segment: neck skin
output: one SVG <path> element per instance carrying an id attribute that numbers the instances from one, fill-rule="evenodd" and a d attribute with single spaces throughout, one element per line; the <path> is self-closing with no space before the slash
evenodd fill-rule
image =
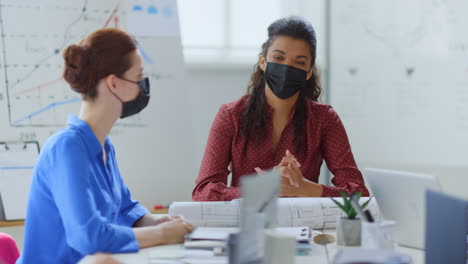
<path id="1" fill-rule="evenodd" d="M 265 93 L 267 102 L 274 110 L 274 114 L 273 112 L 274 117 L 277 117 L 283 119 L 289 119 L 291 116 L 294 108 L 299 96 L 299 92 L 287 99 L 281 99 L 277 97 L 276 97 L 267 84 L 265 84 Z"/>
<path id="2" fill-rule="evenodd" d="M 122 106 L 118 100 L 114 95 L 110 93 L 106 86 L 105 82 L 101 81 L 98 85 L 98 96 L 93 99 L 82 101 L 79 118 L 86 122 L 90 127 L 102 146 L 104 146 L 105 140 L 114 124 L 120 116 L 122 110 Z"/>

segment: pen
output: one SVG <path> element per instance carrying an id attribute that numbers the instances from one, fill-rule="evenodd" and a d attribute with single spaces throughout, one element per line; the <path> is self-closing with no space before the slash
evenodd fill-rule
<path id="1" fill-rule="evenodd" d="M 358 203 L 357 196 L 354 194 L 352 194 L 350 198 L 350 201 L 353 208 L 358 214 L 362 216 L 364 220 L 371 223 L 374 222 L 374 219 L 372 215 L 369 210 L 365 209 L 366 210 L 362 210 L 361 205 L 360 207 Z"/>

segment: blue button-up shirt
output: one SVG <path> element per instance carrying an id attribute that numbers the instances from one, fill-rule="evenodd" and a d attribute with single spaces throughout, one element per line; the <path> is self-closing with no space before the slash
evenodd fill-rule
<path id="1" fill-rule="evenodd" d="M 23 252 L 17 263 L 29 264 L 52 263 L 76 263 L 86 255 L 98 252 L 120 253 L 129 252 L 138 252 L 139 246 L 131 227 L 135 221 L 149 212 L 136 201 L 132 200 L 129 190 L 122 180 L 116 161 L 114 147 L 107 137 L 104 147 L 107 157 L 106 165 L 103 160 L 103 148 L 88 124 L 75 116 L 71 115 L 68 119 L 68 126 L 50 137 L 43 147 L 35 168 L 29 196 L 24 239 Z"/>

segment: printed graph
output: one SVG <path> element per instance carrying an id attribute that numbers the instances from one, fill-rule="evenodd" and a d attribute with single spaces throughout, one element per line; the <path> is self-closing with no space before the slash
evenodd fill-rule
<path id="1" fill-rule="evenodd" d="M 91 32 L 97 29 L 109 27 L 121 27 L 121 18 L 125 18 L 125 12 L 121 6 L 121 1 L 96 1 L 84 0 L 78 1 L 38 0 L 21 1 L 7 0 L 0 0 L 0 27 L 1 33 L 0 64 L 0 80 L 4 89 L 4 94 L 0 91 L 0 101 L 7 103 L 9 125 L 15 127 L 55 127 L 64 125 L 68 114 L 78 114 L 81 96 L 73 91 L 61 76 L 63 69 L 63 51 L 68 45 L 78 42 Z M 154 60 L 141 44 L 139 48 L 150 76 L 160 76 L 152 70 L 151 66 L 155 64 Z M 138 115 L 118 122 L 119 126 L 146 126 L 142 116 Z"/>

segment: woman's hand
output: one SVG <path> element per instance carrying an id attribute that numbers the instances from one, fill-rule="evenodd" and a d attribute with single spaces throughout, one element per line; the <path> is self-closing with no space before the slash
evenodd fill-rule
<path id="1" fill-rule="evenodd" d="M 166 218 L 165 221 L 156 226 L 137 227 L 133 229 L 135 236 L 140 248 L 144 248 L 154 246 L 168 244 L 182 243 L 186 234 L 193 231 L 193 226 L 186 221 L 183 217 L 175 216 L 170 218 L 171 219 Z"/>
<path id="2" fill-rule="evenodd" d="M 309 181 L 303 177 L 301 181 L 298 188 L 290 183 L 290 178 L 286 177 L 282 177 L 280 184 L 280 197 L 319 197 L 322 195 L 323 189 L 322 185 Z M 259 168 L 255 168 L 255 169 L 259 175 L 265 174 L 265 172 Z"/>
<path id="3" fill-rule="evenodd" d="M 173 217 L 169 216 L 160 217 L 150 214 L 146 214 L 148 215 L 145 215 L 139 219 L 134 223 L 133 227 L 140 227 L 155 226 L 165 222 L 169 221 L 173 219 Z"/>
<path id="4" fill-rule="evenodd" d="M 289 197 L 319 197 L 322 195 L 323 189 L 322 185 L 312 182 L 306 179 L 303 175 L 300 169 L 301 165 L 295 156 L 291 154 L 289 150 L 287 150 L 284 157 L 281 161 L 274 169 L 278 170 L 282 177 L 280 185 L 280 196 Z M 259 168 L 254 168 L 258 174 L 264 174 L 265 172 Z"/>
<path id="5" fill-rule="evenodd" d="M 301 165 L 295 156 L 291 154 L 289 150 L 286 150 L 286 151 L 285 155 L 281 161 L 275 168 L 276 169 L 280 171 L 282 177 L 287 178 L 290 184 L 291 185 L 296 187 L 299 188 L 304 179 L 303 175 L 300 169 Z"/>
<path id="6" fill-rule="evenodd" d="M 286 178 L 282 178 L 280 184 L 280 197 L 300 197 L 300 186 L 299 188 L 290 184 L 289 180 Z"/>
<path id="7" fill-rule="evenodd" d="M 293 155 L 287 149 L 286 154 L 278 165 L 273 168 L 276 170 L 278 170 L 283 178 L 287 179 L 290 185 L 295 187 L 298 188 L 300 187 L 302 181 L 304 181 L 304 178 L 300 169 L 299 169 L 301 165 Z M 257 167 L 255 170 L 259 175 L 265 174 L 265 171 Z"/>
<path id="8" fill-rule="evenodd" d="M 310 181 L 304 178 L 299 187 L 292 186 L 289 182 L 289 180 L 283 177 L 280 186 L 280 196 L 283 197 L 321 197 L 323 190 L 323 189 L 322 185 Z"/>
<path id="9" fill-rule="evenodd" d="M 162 241 L 166 244 L 171 244 L 180 243 L 184 242 L 185 235 L 193 231 L 193 226 L 189 223 L 182 217 L 176 215 L 175 217 L 156 226 L 161 232 L 162 236 Z"/>

